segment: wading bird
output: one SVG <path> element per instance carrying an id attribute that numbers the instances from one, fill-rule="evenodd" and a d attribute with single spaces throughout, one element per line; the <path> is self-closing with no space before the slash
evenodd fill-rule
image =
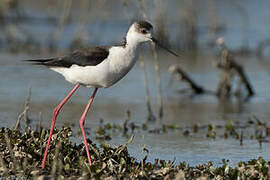
<path id="1" fill-rule="evenodd" d="M 85 133 L 84 126 L 85 118 L 97 92 L 98 88 L 106 88 L 112 86 L 126 75 L 134 65 L 136 61 L 138 53 L 138 47 L 145 42 L 152 42 L 163 48 L 176 56 L 176 54 L 160 44 L 152 35 L 153 26 L 149 22 L 143 21 L 135 21 L 130 27 L 126 35 L 125 42 L 124 44 L 116 46 L 100 46 L 92 47 L 82 50 L 75 51 L 69 55 L 60 57 L 46 58 L 42 59 L 26 60 L 32 62 L 33 64 L 46 66 L 52 70 L 62 74 L 66 80 L 76 85 L 58 106 L 54 110 L 48 141 L 44 154 L 41 166 L 43 169 L 45 166 L 46 160 L 55 123 L 56 118 L 59 112 L 62 107 L 79 87 L 81 85 L 94 89 L 93 93 L 80 119 L 80 126 L 84 142 L 89 164 L 91 167 L 91 160 Z"/>

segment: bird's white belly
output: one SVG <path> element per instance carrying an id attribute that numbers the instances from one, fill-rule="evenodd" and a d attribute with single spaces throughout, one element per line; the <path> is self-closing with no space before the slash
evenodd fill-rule
<path id="1" fill-rule="evenodd" d="M 127 74 L 134 64 L 134 63 L 130 66 L 125 66 L 118 68 L 114 68 L 109 65 L 109 63 L 102 63 L 96 66 L 89 66 L 81 67 L 83 66 L 73 65 L 72 67 L 68 68 L 50 68 L 53 70 L 63 75 L 67 81 L 76 84 L 78 83 L 84 85 L 88 87 L 96 87 L 100 88 L 101 87 L 105 88 L 111 86 L 120 80 Z"/>

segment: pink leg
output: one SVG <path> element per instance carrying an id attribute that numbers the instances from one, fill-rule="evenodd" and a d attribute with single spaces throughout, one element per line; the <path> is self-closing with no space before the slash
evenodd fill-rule
<path id="1" fill-rule="evenodd" d="M 84 128 L 84 121 L 86 116 L 93 101 L 95 96 L 98 89 L 99 88 L 95 88 L 91 97 L 88 103 L 82 116 L 81 117 L 80 122 L 80 126 L 82 133 L 84 141 L 86 151 L 88 159 L 89 165 L 90 167 L 91 165 L 91 160 L 89 151 L 87 142 L 85 133 Z"/>
<path id="2" fill-rule="evenodd" d="M 76 85 L 72 90 L 59 105 L 54 109 L 53 116 L 52 120 L 51 127 L 48 140 L 45 152 L 44 154 L 42 163 L 41 168 L 43 169 L 45 166 L 47 155 L 49 149 L 51 138 L 54 128 L 56 118 L 59 112 L 62 107 L 68 100 L 77 89 L 78 89 L 79 85 L 80 84 L 76 84 Z"/>

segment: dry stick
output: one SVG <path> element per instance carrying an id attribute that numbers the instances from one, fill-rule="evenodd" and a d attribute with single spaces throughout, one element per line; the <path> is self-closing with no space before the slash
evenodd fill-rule
<path id="1" fill-rule="evenodd" d="M 155 44 L 152 43 L 151 45 L 152 53 L 154 57 L 154 66 L 156 73 L 156 77 L 158 92 L 158 100 L 159 116 L 159 120 L 161 121 L 163 117 L 163 103 L 161 89 L 161 83 L 160 70 L 160 66 L 159 64 L 157 52 L 155 48 Z"/>
<path id="2" fill-rule="evenodd" d="M 243 131 L 241 129 L 240 140 L 240 146 L 243 146 Z"/>
<path id="3" fill-rule="evenodd" d="M 231 63 L 232 68 L 235 69 L 241 79 L 245 86 L 248 92 L 249 96 L 253 96 L 255 94 L 250 82 L 249 81 L 242 66 L 238 64 L 233 61 Z"/>
<path id="4" fill-rule="evenodd" d="M 39 149 L 40 149 L 39 155 L 40 154 L 41 157 L 43 150 L 43 144 L 44 140 L 46 142 L 44 139 L 46 138 L 46 130 L 43 128 L 41 128 L 40 131 L 40 145 L 39 143 L 40 147 Z"/>
<path id="5" fill-rule="evenodd" d="M 270 46 L 270 39 L 268 38 L 269 39 L 265 39 L 260 42 L 259 43 L 256 49 L 256 55 L 260 58 L 265 58 L 263 56 L 263 52 L 265 49 L 266 48 Z"/>
<path id="6" fill-rule="evenodd" d="M 17 121 L 14 127 L 14 130 L 17 130 L 20 126 L 20 122 L 22 118 L 22 117 L 27 110 L 27 109 L 24 108 L 24 111 L 18 116 Z"/>
<path id="7" fill-rule="evenodd" d="M 144 84 L 145 88 L 146 102 L 147 109 L 148 111 L 148 115 L 147 120 L 152 121 L 154 121 L 156 119 L 152 111 L 150 99 L 149 93 L 149 89 L 148 82 L 145 69 L 145 65 L 143 60 L 139 54 L 139 56 L 140 66 L 143 73 Z"/>
<path id="8" fill-rule="evenodd" d="M 124 12 L 128 20 L 132 19 L 130 18 L 130 14 L 128 10 L 128 5 L 126 0 L 121 0 L 124 8 Z"/>
<path id="9" fill-rule="evenodd" d="M 29 133 L 30 126 L 29 125 L 29 121 L 28 112 L 30 108 L 29 104 L 30 106 L 31 94 L 31 87 L 29 90 L 29 93 L 25 103 L 25 108 L 26 110 L 24 114 L 25 128 L 25 132 L 28 133 Z"/>
<path id="10" fill-rule="evenodd" d="M 84 28 L 88 21 L 88 17 L 89 17 L 88 13 L 90 10 L 90 1 L 86 0 L 86 1 L 84 0 L 81 4 L 81 9 L 84 9 L 82 10 L 81 11 L 79 19 L 79 24 L 77 28 L 77 32 L 76 30 L 74 37 L 76 38 L 74 39 L 79 38 L 80 38 L 81 35 L 85 28 Z"/>
<path id="11" fill-rule="evenodd" d="M 127 110 L 127 119 L 124 121 L 123 126 L 123 135 L 127 135 L 128 129 L 127 125 L 129 120 L 130 120 L 130 112 L 131 111 Z"/>
<path id="12" fill-rule="evenodd" d="M 210 24 L 209 30 L 210 40 L 211 45 L 214 46 L 215 44 L 215 38 L 217 33 L 218 23 L 218 18 L 219 20 L 217 9 L 217 4 L 216 0 L 211 0 L 207 2 L 208 4 L 208 13 L 209 11 L 208 15 L 210 16 L 208 16 Z"/>
<path id="13" fill-rule="evenodd" d="M 216 95 L 219 97 L 220 97 L 223 95 L 230 96 L 231 90 L 232 78 L 233 80 L 234 74 L 235 74 L 233 70 L 230 66 L 230 62 L 228 56 L 228 51 L 223 42 L 219 42 L 220 39 L 217 40 L 217 41 L 219 45 L 220 45 L 222 50 L 221 53 L 221 59 L 219 63 L 218 62 L 217 67 L 221 69 L 220 75 L 220 79 Z"/>
<path id="14" fill-rule="evenodd" d="M 35 132 L 36 130 L 36 132 L 40 132 L 41 130 L 41 126 L 42 116 L 42 112 L 39 112 L 39 116 L 38 120 L 39 118 L 39 123 L 36 124 Z"/>
<path id="15" fill-rule="evenodd" d="M 219 63 L 217 67 L 223 69 L 231 69 L 236 71 L 239 77 L 244 84 L 248 92 L 248 96 L 253 96 L 255 93 L 246 75 L 243 67 L 239 64 L 235 62 L 234 58 L 230 56 L 229 52 L 223 41 L 221 41 L 217 43 L 221 46 L 222 50 L 222 54 L 223 62 Z"/>
<path id="16" fill-rule="evenodd" d="M 31 89 L 30 87 L 28 95 L 25 101 L 24 108 L 23 112 L 18 116 L 17 121 L 14 127 L 14 130 L 17 130 L 20 126 L 20 122 L 22 118 L 23 117 L 24 117 L 25 123 L 25 127 L 26 125 L 25 129 L 28 134 L 29 130 L 29 123 L 28 112 L 30 108 L 29 106 L 31 97 Z"/>
<path id="17" fill-rule="evenodd" d="M 139 9 L 140 13 L 144 19 L 147 19 L 146 12 L 145 14 L 146 11 L 144 7 L 143 1 L 144 2 L 143 0 L 138 0 L 139 2 Z"/>
<path id="18" fill-rule="evenodd" d="M 144 153 L 146 153 L 145 157 L 141 160 L 141 169 L 144 173 L 144 166 L 145 162 L 147 159 L 149 155 L 149 151 L 145 146 L 145 144 L 142 149 L 142 153 L 146 152 Z"/>
<path id="19" fill-rule="evenodd" d="M 132 134 L 126 143 L 118 148 L 118 150 L 114 152 L 114 155 L 117 155 L 121 153 L 127 146 L 128 145 L 132 142 L 135 136 L 136 135 Z"/>
<path id="20" fill-rule="evenodd" d="M 178 74 L 178 80 L 180 81 L 184 81 L 188 83 L 190 87 L 193 91 L 194 93 L 199 94 L 205 93 L 205 92 L 204 88 L 196 84 L 188 75 L 188 74 L 183 71 L 180 67 L 181 66 L 175 65 L 171 65 L 169 68 L 169 72 L 173 74 L 176 73 Z"/>
<path id="21" fill-rule="evenodd" d="M 154 64 L 157 77 L 158 94 L 158 98 L 159 114 L 159 119 L 161 122 L 161 120 L 163 116 L 163 106 L 161 92 L 161 82 L 160 78 L 159 65 L 157 55 L 157 53 L 155 49 L 155 46 L 152 44 L 151 46 L 153 55 L 154 57 Z M 139 8 L 142 15 L 144 19 L 147 19 L 146 13 L 145 13 L 146 11 L 144 7 L 143 1 L 141 0 L 139 0 L 140 8 Z M 151 109 L 150 98 L 148 101 L 147 99 L 148 107 L 148 111 L 149 113 L 148 120 L 154 120 L 156 119 L 153 115 L 152 111 L 150 111 Z M 143 76 L 145 76 L 145 85 L 148 92 L 148 96 L 149 98 L 149 94 L 148 83 L 146 77 L 146 75 Z M 144 62 L 142 65 L 144 73 L 145 74 L 145 69 Z M 160 122 L 158 122 L 157 121 L 157 125 L 160 125 Z"/>
<path id="22" fill-rule="evenodd" d="M 72 0 L 65 0 L 67 1 L 63 1 L 64 5 L 63 9 L 64 9 L 62 14 L 59 20 L 59 22 L 56 30 L 53 35 L 53 40 L 56 42 L 58 42 L 60 38 L 61 33 L 66 22 L 69 16 L 71 8 L 72 2 Z"/>

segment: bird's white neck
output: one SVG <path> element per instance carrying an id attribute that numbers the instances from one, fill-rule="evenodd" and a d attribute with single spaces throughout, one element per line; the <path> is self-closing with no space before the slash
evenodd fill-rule
<path id="1" fill-rule="evenodd" d="M 140 36 L 136 30 L 134 23 L 129 29 L 126 36 L 126 43 L 124 47 L 118 47 L 112 48 L 111 52 L 111 56 L 113 56 L 110 61 L 111 61 L 111 68 L 114 69 L 115 72 L 122 72 L 121 75 L 124 74 L 125 74 L 132 68 L 135 63 L 137 59 L 138 51 L 139 47 L 145 40 L 141 37 Z"/>
<path id="2" fill-rule="evenodd" d="M 138 51 L 139 47 L 142 42 L 137 40 L 139 39 L 136 37 L 136 33 L 134 33 L 134 29 L 131 27 L 128 32 L 126 36 L 126 43 L 124 47 L 115 47 L 111 49 L 111 69 L 113 69 L 113 71 L 119 73 L 119 78 L 121 75 L 121 77 L 125 75 L 133 66 L 135 63 L 137 59 Z"/>
<path id="3" fill-rule="evenodd" d="M 139 37 L 138 39 L 138 34 L 135 29 L 134 25 L 132 25 L 129 29 L 126 36 L 126 44 L 125 48 L 127 48 L 127 50 L 131 50 L 135 52 L 136 51 L 138 47 L 142 42 L 140 39 Z"/>

